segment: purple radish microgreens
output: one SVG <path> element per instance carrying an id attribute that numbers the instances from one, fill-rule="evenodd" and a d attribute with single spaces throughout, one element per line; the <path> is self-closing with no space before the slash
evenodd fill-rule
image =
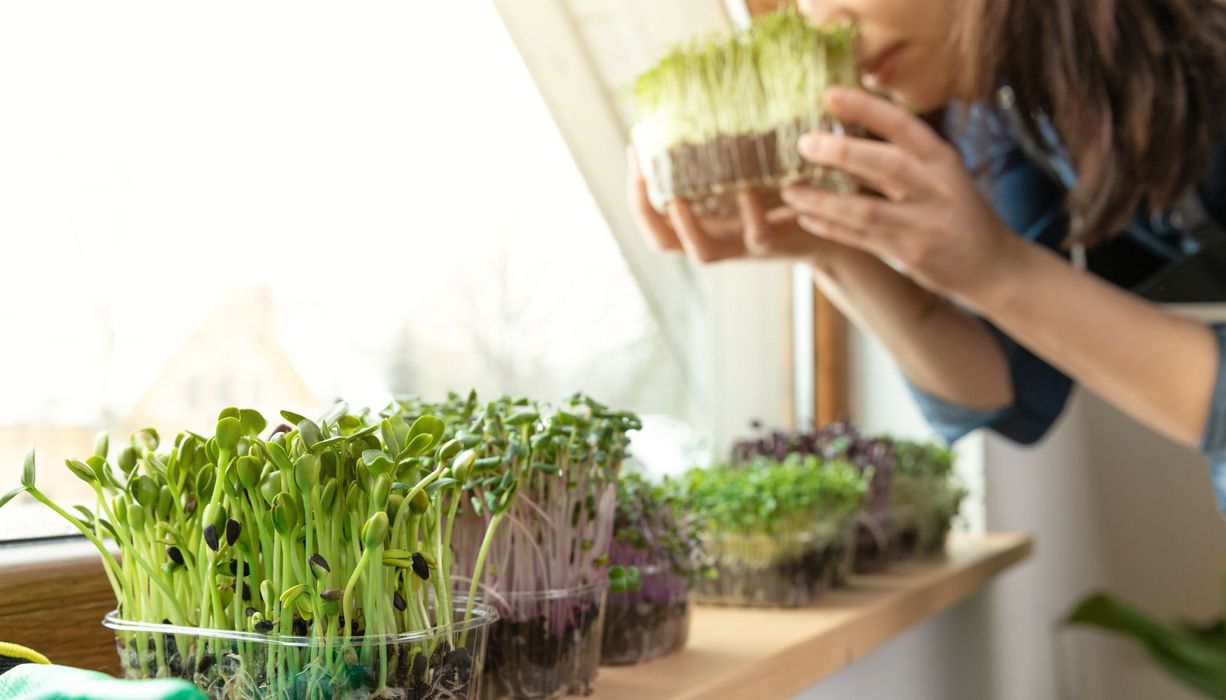
<path id="1" fill-rule="evenodd" d="M 504 398 L 481 404 L 474 391 L 466 396 L 453 394 L 441 403 L 428 403 L 416 398 L 400 399 L 384 412 L 403 421 L 425 414 L 435 415 L 444 422 L 447 436 L 475 453 L 468 474 L 444 473 L 442 479 L 464 477 L 463 498 L 453 503 L 446 532 L 453 532 L 458 577 L 467 577 L 469 601 L 481 592 L 500 607 L 502 614 L 515 621 L 540 613 L 537 599 L 519 603 L 516 594 L 574 589 L 608 580 L 607 563 L 612 534 L 616 481 L 628 444 L 627 432 L 641 427 L 636 415 L 613 410 L 581 394 L 556 405 L 524 398 Z M 432 468 L 427 460 L 420 469 Z"/>

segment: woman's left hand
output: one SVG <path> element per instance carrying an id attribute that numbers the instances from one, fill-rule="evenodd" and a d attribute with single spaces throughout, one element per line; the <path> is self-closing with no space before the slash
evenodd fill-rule
<path id="1" fill-rule="evenodd" d="M 1010 249 L 1022 240 L 1011 234 L 980 194 L 956 151 L 924 122 L 890 102 L 855 89 L 829 89 L 825 100 L 828 113 L 846 122 L 857 123 L 883 138 L 884 142 L 822 133 L 806 134 L 799 143 L 800 153 L 809 161 L 848 172 L 882 194 L 885 198 L 864 194 L 839 194 L 802 186 L 785 188 L 783 200 L 800 214 L 799 225 L 814 235 L 875 254 L 896 264 L 921 285 L 974 306 L 999 283 L 1009 279 Z"/>

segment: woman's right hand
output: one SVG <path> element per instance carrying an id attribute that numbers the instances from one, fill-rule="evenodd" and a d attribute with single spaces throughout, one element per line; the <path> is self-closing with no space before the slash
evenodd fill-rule
<path id="1" fill-rule="evenodd" d="M 735 193 L 739 215 L 725 219 L 699 219 L 688 202 L 678 199 L 670 203 L 666 217 L 657 212 L 649 201 L 646 183 L 632 145 L 628 150 L 628 195 L 632 210 L 641 232 L 653 247 L 665 251 L 682 251 L 694 262 L 706 264 L 735 259 L 792 259 L 805 262 L 814 262 L 841 249 L 849 250 L 838 244 L 820 238 L 800 229 L 795 211 L 785 207 L 766 210 L 758 193 L 746 190 Z"/>

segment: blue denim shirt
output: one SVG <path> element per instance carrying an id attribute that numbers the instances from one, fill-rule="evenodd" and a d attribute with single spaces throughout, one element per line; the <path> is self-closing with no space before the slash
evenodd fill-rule
<path id="1" fill-rule="evenodd" d="M 970 108 L 968 118 L 957 122 L 954 141 L 1002 220 L 1019 235 L 1064 255 L 1060 247 L 1068 227 L 1063 202 L 1076 177 L 1068 157 L 1047 121 L 1039 122 L 1044 136 L 1041 159 L 1000 106 Z M 1006 354 L 1014 389 L 1014 404 L 998 410 L 973 409 L 936 398 L 911 385 L 911 391 L 932 428 L 951 443 L 976 429 L 986 428 L 1021 444 L 1038 442 L 1060 415 L 1072 389 L 1073 381 L 1013 339 L 987 324 Z M 1141 210 L 1123 233 L 1087 252 L 1087 268 L 1093 273 L 1127 290 L 1141 284 L 1166 265 L 1197 252 L 1198 244 L 1176 225 L 1181 220 L 1168 212 L 1150 212 Z M 1219 362 L 1211 407 L 1199 448 L 1208 460 L 1213 488 L 1220 509 L 1226 516 L 1226 323 L 1212 327 L 1218 340 Z M 1216 149 L 1210 177 L 1197 188 L 1208 216 L 1226 225 L 1226 147 Z"/>

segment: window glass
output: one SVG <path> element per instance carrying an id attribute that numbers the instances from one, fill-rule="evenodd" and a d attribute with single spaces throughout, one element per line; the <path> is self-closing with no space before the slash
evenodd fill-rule
<path id="1" fill-rule="evenodd" d="M 681 416 L 687 411 L 680 370 L 491 3 L 472 2 L 394 2 L 321 6 L 248 4 L 82 3 L 70 11 L 43 3 L 0 4 L 0 233 L 4 246 L 0 322 L 5 331 L 0 383 L 0 492 L 17 483 L 26 445 L 39 445 L 39 486 L 62 503 L 83 502 L 91 494 L 63 465 L 64 457 L 89 454 L 96 431 L 111 430 L 113 444 L 138 428 L 155 426 L 166 440 L 183 427 L 208 432 L 221 406 L 311 410 L 340 395 L 357 404 L 379 406 L 395 392 L 437 396 L 450 388 L 561 397 L 577 389 L 642 412 Z M 0 540 L 63 534 L 65 525 L 24 496 L 0 510 Z"/>

